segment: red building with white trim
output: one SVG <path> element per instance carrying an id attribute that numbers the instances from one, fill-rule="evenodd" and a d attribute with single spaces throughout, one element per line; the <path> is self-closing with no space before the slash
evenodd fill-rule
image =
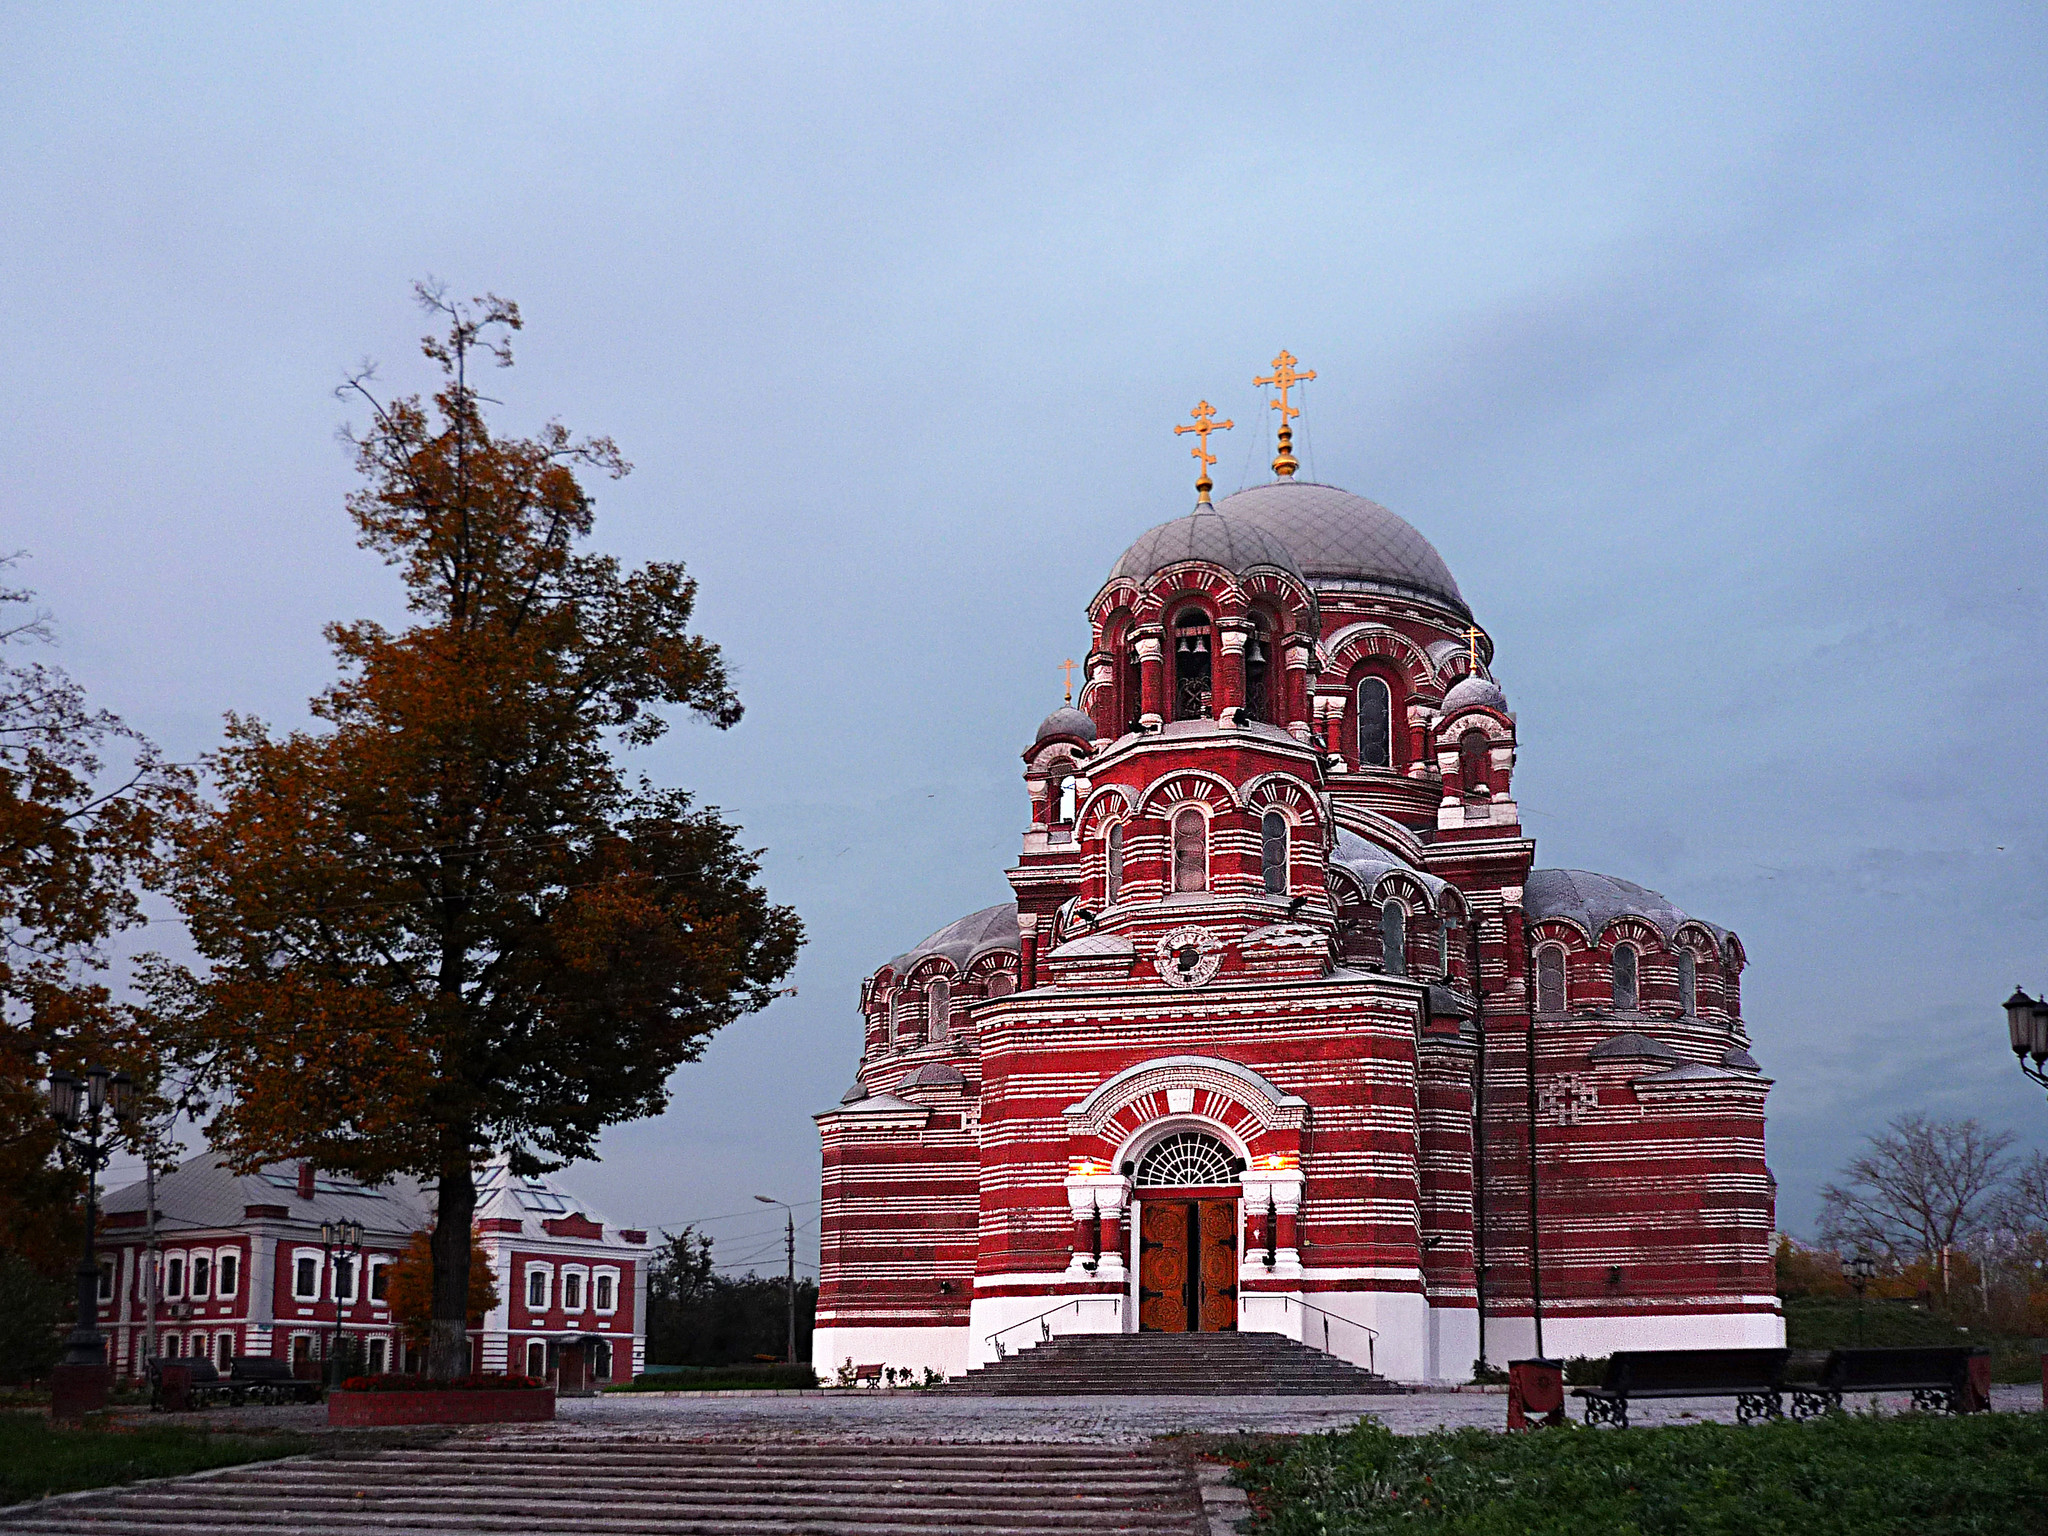
<path id="1" fill-rule="evenodd" d="M 278 1163 L 237 1175 L 217 1153 L 189 1160 L 156 1181 L 155 1270 L 149 1266 L 148 1190 L 141 1182 L 108 1195 L 102 1220 L 100 1322 L 117 1375 L 140 1376 L 152 1311 L 161 1356 L 206 1356 L 223 1368 L 235 1354 L 290 1359 L 312 1372 L 343 1337 L 358 1345 L 367 1371 L 404 1370 L 408 1356 L 386 1296 L 389 1267 L 432 1220 L 432 1202 L 408 1179 L 371 1186 L 300 1163 Z M 645 1231 L 614 1229 L 547 1180 L 515 1177 L 502 1157 L 480 1171 L 476 1227 L 496 1277 L 500 1303 L 472 1333 L 475 1369 L 520 1371 L 554 1379 L 567 1392 L 628 1378 L 644 1366 Z M 361 1250 L 323 1250 L 322 1223 L 360 1222 L 365 1234 Z"/>
<path id="2" fill-rule="evenodd" d="M 1533 1352 L 1530 1164 L 1546 1352 L 1783 1342 L 1770 1262 L 1774 1188 L 1765 1161 L 1763 1079 L 1739 1012 L 1743 949 L 1734 935 L 1625 880 L 1538 868 L 1513 795 L 1517 722 L 1489 669 L 1493 650 L 1440 556 L 1414 527 L 1370 500 L 1298 479 L 1284 444 L 1273 481 L 1149 530 L 1128 549 L 1094 600 L 1082 707 L 1055 711 L 1022 756 L 1031 812 L 1009 902 L 957 921 L 876 970 L 860 989 L 866 1031 L 857 1079 L 841 1105 L 823 1114 L 823 1233 L 815 1363 L 827 1373 L 847 1359 L 959 1371 L 1053 1332 L 1242 1329 L 1281 1331 L 1402 1380 L 1465 1379 L 1481 1350 L 1495 1362 Z"/>

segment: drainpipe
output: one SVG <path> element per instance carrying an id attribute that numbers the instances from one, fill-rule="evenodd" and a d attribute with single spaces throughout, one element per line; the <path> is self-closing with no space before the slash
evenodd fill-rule
<path id="1" fill-rule="evenodd" d="M 1480 924 L 1477 909 L 1468 905 L 1474 1022 L 1478 1037 L 1478 1053 L 1475 1071 L 1473 1122 L 1475 1150 L 1475 1233 L 1474 1272 L 1478 1327 L 1478 1357 L 1483 1364 L 1486 1360 L 1486 1314 L 1487 1236 L 1485 1086 L 1486 1047 L 1481 964 Z"/>
<path id="2" fill-rule="evenodd" d="M 1528 1010 L 1527 1062 L 1528 1163 L 1528 1193 L 1530 1288 L 1536 1358 L 1544 1359 L 1540 1254 L 1537 1125 L 1537 1045 L 1533 954 L 1525 954 L 1525 1000 Z"/>

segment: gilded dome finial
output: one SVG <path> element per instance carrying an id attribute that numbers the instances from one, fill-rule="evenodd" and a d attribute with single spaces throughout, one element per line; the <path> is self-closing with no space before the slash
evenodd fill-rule
<path id="1" fill-rule="evenodd" d="M 1078 665 L 1071 657 L 1061 663 L 1059 669 L 1064 673 L 1065 687 L 1065 707 L 1071 707 L 1073 702 L 1072 676 Z"/>
<path id="2" fill-rule="evenodd" d="M 1193 425 L 1177 425 L 1174 430 L 1176 435 L 1191 433 L 1198 434 L 1198 443 L 1190 452 L 1201 464 L 1200 477 L 1197 482 L 1198 505 L 1210 504 L 1213 485 L 1209 477 L 1209 468 L 1218 460 L 1207 449 L 1208 436 L 1214 431 L 1231 429 L 1235 423 L 1228 419 L 1218 422 L 1214 420 L 1214 407 L 1204 399 L 1192 410 Z"/>
<path id="3" fill-rule="evenodd" d="M 1272 408 L 1280 411 L 1282 417 L 1278 435 L 1278 453 L 1272 467 L 1276 475 L 1283 479 L 1292 477 L 1300 466 L 1292 453 L 1291 420 L 1301 414 L 1300 409 L 1289 404 L 1288 394 L 1295 385 L 1316 378 L 1315 371 L 1298 371 L 1296 367 L 1298 360 L 1284 349 L 1272 362 L 1273 374 L 1253 380 L 1256 387 L 1275 386 L 1280 397 L 1271 403 Z"/>

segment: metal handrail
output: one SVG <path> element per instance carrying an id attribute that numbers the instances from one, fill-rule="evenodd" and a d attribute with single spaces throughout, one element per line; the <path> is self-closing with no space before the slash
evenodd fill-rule
<path id="1" fill-rule="evenodd" d="M 1049 1341 L 1051 1334 L 1049 1325 L 1044 1325 L 1044 1320 L 1070 1307 L 1078 1308 L 1084 1298 L 1073 1298 L 1040 1314 L 1008 1326 L 986 1337 L 985 1341 L 994 1347 L 998 1358 L 1006 1358 L 1006 1350 L 1000 1342 L 1002 1335 L 1034 1323 L 1041 1323 L 1041 1343 Z"/>
<path id="2" fill-rule="evenodd" d="M 1351 1318 L 1330 1312 L 1291 1295 L 1266 1293 L 1266 1299 L 1277 1299 L 1284 1304 L 1301 1306 L 1305 1311 L 1317 1313 L 1324 1319 L 1323 1331 L 1324 1337 L 1323 1352 L 1333 1353 L 1329 1346 L 1329 1322 L 1333 1320 L 1360 1329 L 1368 1335 L 1368 1370 L 1376 1374 L 1376 1351 L 1377 1331 L 1368 1325 Z M 1240 1296 L 1240 1309 L 1249 1298 Z"/>

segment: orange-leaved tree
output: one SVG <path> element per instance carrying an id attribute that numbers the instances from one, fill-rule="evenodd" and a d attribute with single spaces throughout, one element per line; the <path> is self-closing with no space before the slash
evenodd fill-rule
<path id="1" fill-rule="evenodd" d="M 767 1004 L 802 942 L 796 913 L 768 901 L 734 827 L 681 792 L 626 778 L 617 753 L 659 738 L 672 708 L 726 729 L 741 715 L 717 647 L 689 630 L 696 584 L 669 561 L 624 571 L 614 558 L 581 550 L 594 512 L 578 474 L 624 475 L 628 468 L 609 439 L 576 440 L 556 424 L 527 439 L 494 435 L 470 372 L 486 358 L 508 367 L 517 307 L 491 296 L 464 305 L 423 284 L 417 296 L 444 332 L 422 343 L 444 377 L 433 400 L 378 398 L 367 369 L 341 388 L 370 413 L 354 444 L 363 483 L 347 504 L 363 544 L 399 570 L 413 621 L 396 633 L 368 620 L 327 627 L 341 676 L 311 703 L 321 728 L 276 734 L 254 719 L 230 717 L 225 746 L 208 761 L 217 800 L 180 835 L 176 894 L 204 968 L 154 965 L 153 998 L 180 1026 L 185 1057 L 228 1095 L 208 1131 L 241 1165 L 294 1156 L 371 1179 L 410 1173 L 431 1186 L 435 1200 L 430 1374 L 464 1373 L 476 1168 L 500 1149 L 526 1174 L 591 1155 L 603 1126 L 661 1111 L 670 1075 L 728 1021 Z"/>
<path id="2" fill-rule="evenodd" d="M 406 1341 L 415 1347 L 428 1343 L 433 1312 L 433 1258 L 429 1233 L 423 1230 L 413 1234 L 404 1253 L 393 1264 L 387 1276 L 387 1301 Z M 479 1327 L 485 1315 L 500 1302 L 495 1276 L 479 1237 L 472 1231 L 466 1326 Z"/>

